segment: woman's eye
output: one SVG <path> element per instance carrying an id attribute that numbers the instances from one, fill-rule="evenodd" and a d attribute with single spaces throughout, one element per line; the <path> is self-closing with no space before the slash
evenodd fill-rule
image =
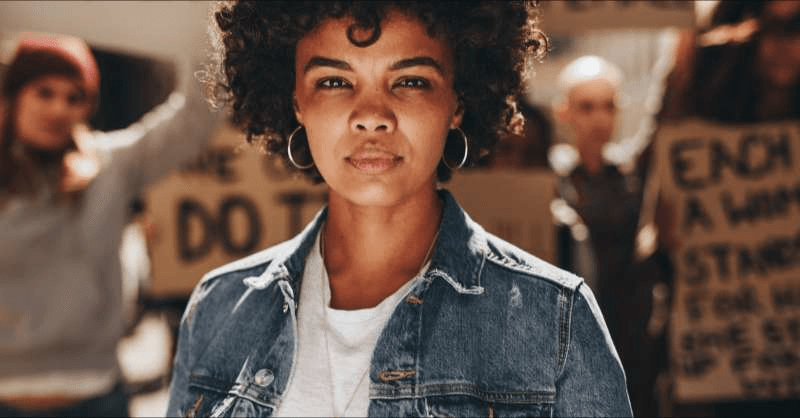
<path id="1" fill-rule="evenodd" d="M 430 83 L 428 80 L 421 78 L 405 78 L 398 81 L 395 85 L 395 87 L 407 88 L 416 89 L 426 89 L 430 87 Z"/>
<path id="2" fill-rule="evenodd" d="M 68 103 L 71 105 L 78 105 L 83 104 L 86 98 L 85 94 L 81 93 L 83 92 L 77 92 L 79 93 L 74 93 L 69 95 L 68 98 Z"/>
<path id="3" fill-rule="evenodd" d="M 329 89 L 336 89 L 349 87 L 350 83 L 345 80 L 341 78 L 329 78 L 321 80 L 317 83 L 318 88 Z"/>
<path id="4" fill-rule="evenodd" d="M 38 89 L 38 96 L 43 99 L 47 99 L 51 98 L 54 94 L 53 90 L 47 87 L 42 87 Z"/>

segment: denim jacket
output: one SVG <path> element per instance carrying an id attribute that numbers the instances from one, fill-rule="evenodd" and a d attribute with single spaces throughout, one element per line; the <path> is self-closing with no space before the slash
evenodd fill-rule
<path id="1" fill-rule="evenodd" d="M 439 193 L 445 203 L 439 236 L 429 268 L 391 315 L 374 348 L 370 367 L 369 416 L 632 416 L 624 373 L 594 296 L 580 278 L 559 269 L 490 234 L 468 217 L 447 190 Z M 167 414 L 173 416 L 271 416 L 286 393 L 297 361 L 297 302 L 305 261 L 328 211 L 324 208 L 306 229 L 295 238 L 208 273 L 197 286 L 182 317 Z"/>

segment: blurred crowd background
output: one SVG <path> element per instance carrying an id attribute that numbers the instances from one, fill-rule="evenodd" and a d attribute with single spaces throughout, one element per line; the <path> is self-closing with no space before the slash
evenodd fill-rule
<path id="1" fill-rule="evenodd" d="M 796 415 L 800 407 L 800 35 L 800 1 L 577 1 L 540 1 L 540 26 L 548 37 L 549 54 L 531 64 L 536 72 L 517 101 L 526 121 L 521 136 L 502 138 L 494 152 L 445 184 L 485 228 L 552 263 L 583 276 L 596 295 L 626 373 L 634 414 L 645 416 L 713 416 Z M 119 240 L 109 240 L 122 285 L 108 289 L 124 324 L 117 349 L 122 372 L 115 384 L 133 416 L 163 415 L 176 327 L 193 287 L 206 271 L 295 235 L 324 202 L 324 186 L 312 186 L 247 145 L 232 126 L 189 105 L 202 92 L 199 84 L 182 80 L 204 75 L 193 71 L 206 60 L 208 2 L 34 2 L 0 1 L 0 75 L 5 81 L 25 32 L 60 34 L 84 39 L 96 60 L 100 80 L 89 128 L 99 132 L 159 129 L 157 123 L 137 123 L 147 112 L 162 112 L 181 91 L 187 104 L 170 118 L 186 120 L 160 135 L 168 142 L 195 144 L 176 151 L 154 139 L 143 161 L 161 158 L 161 171 L 134 193 L 109 196 L 126 209 Z M 0 292 L 21 285 L 8 260 L 20 241 L 0 238 Z M 0 296 L 0 359 L 17 327 L 12 303 Z M 0 404 L 19 398 L 16 387 L 26 387 L 9 363 L 0 368 Z M 14 206 L 0 189 L 0 225 L 13 219 Z M 125 135 L 97 136 L 124 145 Z M 60 293 L 53 300 L 80 296 Z"/>

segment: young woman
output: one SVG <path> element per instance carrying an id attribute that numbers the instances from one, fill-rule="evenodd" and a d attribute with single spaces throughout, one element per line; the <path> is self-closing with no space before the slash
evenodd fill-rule
<path id="1" fill-rule="evenodd" d="M 166 102 L 127 129 L 107 133 L 87 130 L 85 125 L 97 102 L 100 74 L 89 47 L 78 38 L 28 33 L 21 35 L 15 55 L 3 75 L 0 124 L 0 289 L 0 416 L 127 416 L 127 401 L 117 360 L 117 345 L 124 332 L 121 271 L 119 251 L 123 230 L 129 219 L 129 203 L 148 184 L 166 173 L 171 167 L 196 155 L 209 140 L 214 120 L 200 94 L 184 95 L 193 89 L 185 76 L 179 89 Z"/>
<path id="2" fill-rule="evenodd" d="M 514 113 L 508 98 L 518 92 L 526 59 L 535 49 L 531 5 L 521 2 L 239 2 L 223 6 L 216 15 L 224 44 L 221 87 L 231 95 L 235 117 L 252 139 L 264 138 L 269 148 L 329 186 L 328 204 L 301 234 L 286 242 L 209 273 L 196 288 L 182 321 L 168 408 L 169 416 L 322 416 L 631 415 L 623 371 L 593 296 L 579 278 L 557 269 L 486 232 L 463 212 L 449 192 L 436 188 L 454 168 L 474 159 L 509 131 Z"/>

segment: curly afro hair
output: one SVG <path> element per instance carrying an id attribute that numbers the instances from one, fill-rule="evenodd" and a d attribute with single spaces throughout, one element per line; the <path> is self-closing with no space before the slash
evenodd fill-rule
<path id="1" fill-rule="evenodd" d="M 294 62 L 297 42 L 327 19 L 353 17 L 354 23 L 347 32 L 349 40 L 356 46 L 367 47 L 379 39 L 381 23 L 389 11 L 396 10 L 417 18 L 427 27 L 429 35 L 447 41 L 454 53 L 454 88 L 464 109 L 462 129 L 470 140 L 469 165 L 486 155 L 498 139 L 519 130 L 522 118 L 517 111 L 515 101 L 530 68 L 529 60 L 542 58 L 547 49 L 547 39 L 536 27 L 536 7 L 533 1 L 235 1 L 219 3 L 214 15 L 217 26 L 214 38 L 215 48 L 207 84 L 212 100 L 219 105 L 231 104 L 233 123 L 243 129 L 249 142 L 261 145 L 271 154 L 281 155 L 289 167 L 286 142 L 290 134 L 298 125 L 293 108 L 293 90 L 295 83 Z M 452 172 L 441 162 L 436 173 L 440 182 L 448 180 Z M 454 153 L 445 148 L 449 161 L 459 161 L 463 148 L 459 145 Z M 316 181 L 323 181 L 315 167 L 303 171 Z M 356 39 L 352 36 L 356 30 L 372 34 L 366 39 Z"/>

